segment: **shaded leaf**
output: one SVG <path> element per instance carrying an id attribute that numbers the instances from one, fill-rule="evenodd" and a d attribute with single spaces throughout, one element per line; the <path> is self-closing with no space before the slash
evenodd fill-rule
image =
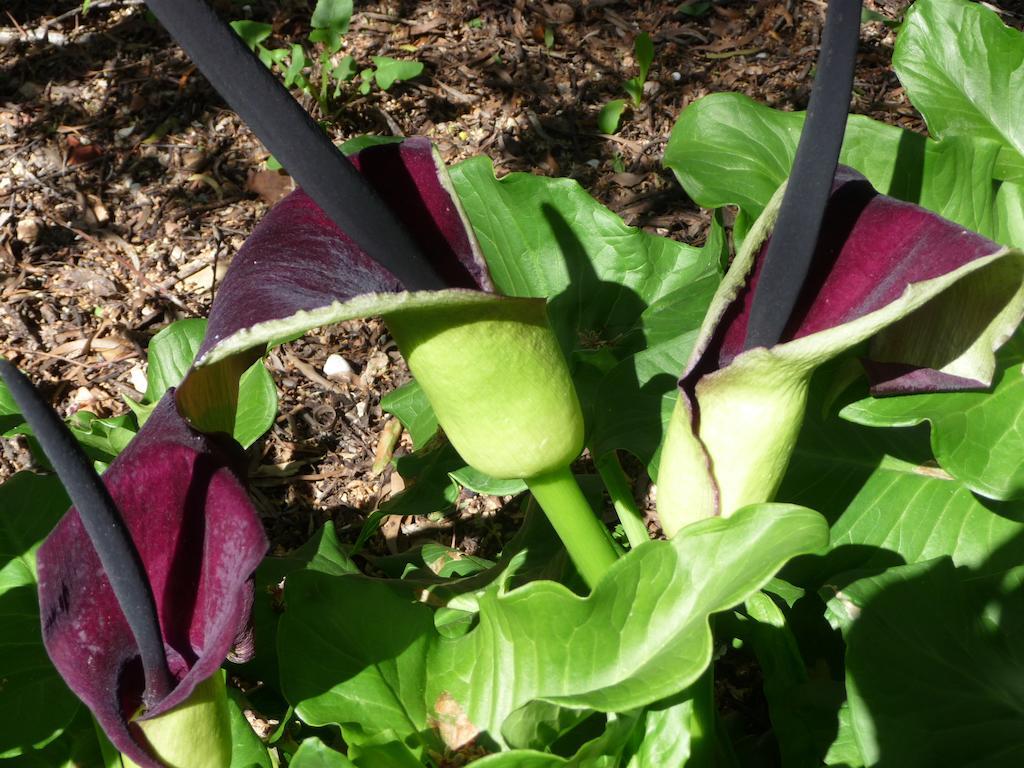
<path id="1" fill-rule="evenodd" d="M 0 758 L 16 756 L 48 742 L 60 734 L 81 706 L 48 658 L 40 632 L 39 607 L 36 591 L 36 551 L 48 533 L 61 517 L 70 503 L 57 477 L 45 477 L 23 472 L 15 475 L 0 487 L 0 681 Z"/>
<path id="2" fill-rule="evenodd" d="M 1005 568 L 1024 560 L 1024 544 L 1017 541 L 1024 528 L 1024 506 L 1020 503 L 982 502 L 966 487 L 933 464 L 925 433 L 920 429 L 879 430 L 853 425 L 838 418 L 822 415 L 824 391 L 820 391 L 811 401 L 791 463 L 776 499 L 824 509 L 832 524 L 830 554 L 825 558 L 804 559 L 793 566 L 801 582 L 813 587 L 841 572 L 857 569 L 878 569 L 948 555 L 959 565 Z M 998 560 L 990 560 L 997 551 L 1003 553 Z"/>
<path id="3" fill-rule="evenodd" d="M 1020 653 L 1022 595 L 1019 572 L 980 580 L 969 570 L 957 568 L 946 558 L 890 569 L 879 576 L 861 579 L 845 587 L 830 603 L 841 624 L 847 644 L 846 667 L 850 709 L 857 745 L 866 765 L 932 766 L 937 765 L 1014 766 L 1024 760 L 1024 694 L 1019 683 L 1024 675 L 1024 660 Z"/>

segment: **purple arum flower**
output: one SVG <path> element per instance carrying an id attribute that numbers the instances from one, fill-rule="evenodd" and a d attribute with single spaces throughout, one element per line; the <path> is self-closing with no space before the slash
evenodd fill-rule
<path id="1" fill-rule="evenodd" d="M 365 149 L 351 160 L 412 237 L 434 271 L 453 288 L 410 292 L 392 273 L 374 261 L 300 190 L 285 199 L 268 214 L 234 259 L 215 300 L 197 362 L 178 391 L 179 402 L 197 427 L 207 432 L 232 430 L 233 407 L 203 408 L 206 403 L 233 403 L 240 375 L 267 347 L 316 327 L 373 315 L 382 316 L 452 445 L 468 465 L 495 478 L 524 480 L 560 535 L 585 580 L 593 585 L 617 556 L 614 544 L 580 492 L 569 466 L 583 448 L 584 426 L 581 409 L 563 354 L 548 321 L 545 299 L 506 297 L 495 294 L 485 263 L 441 162 L 427 139 L 417 138 Z"/>
<path id="2" fill-rule="evenodd" d="M 545 300 L 497 296 L 478 246 L 439 158 L 426 138 L 410 138 L 401 143 L 369 147 L 350 159 L 409 232 L 434 269 L 452 287 L 435 291 L 406 291 L 398 278 L 374 261 L 300 190 L 291 194 L 269 212 L 233 260 L 212 307 L 207 333 L 194 367 L 178 391 L 179 404 L 202 431 L 231 431 L 232 410 L 203 408 L 236 397 L 238 377 L 268 346 L 320 326 L 372 315 L 382 315 L 456 449 L 469 464 L 495 477 L 530 478 L 569 464 L 583 448 L 583 421 L 567 366 L 547 321 Z"/>
<path id="3" fill-rule="evenodd" d="M 171 680 L 168 690 L 156 690 L 141 666 L 139 646 L 76 508 L 71 508 L 40 548 L 37 555 L 43 640 L 51 659 L 72 690 L 86 703 L 114 745 L 140 767 L 164 768 L 138 723 L 165 714 L 188 699 L 196 689 L 218 672 L 227 655 L 252 655 L 248 621 L 253 596 L 252 573 L 269 547 L 259 520 L 239 476 L 241 453 L 239 447 L 193 431 L 176 411 L 172 389 L 160 402 L 142 429 L 110 466 L 102 478 L 133 541 L 152 592 Z"/>
<path id="4" fill-rule="evenodd" d="M 669 536 L 687 523 L 714 515 L 728 515 L 745 505 L 771 500 L 781 481 L 800 428 L 811 374 L 817 367 L 871 338 L 864 364 L 876 395 L 987 387 L 995 370 L 995 351 L 1010 338 L 1024 316 L 1024 253 L 1001 246 L 919 207 L 878 194 L 855 170 L 838 168 L 809 275 L 779 344 L 744 350 L 751 310 L 768 238 L 784 192 L 781 187 L 748 236 L 715 296 L 679 385 L 680 396 L 667 433 L 659 472 L 658 513 Z"/>

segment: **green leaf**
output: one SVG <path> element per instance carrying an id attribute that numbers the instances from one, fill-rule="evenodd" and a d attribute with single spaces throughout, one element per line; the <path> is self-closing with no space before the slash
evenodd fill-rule
<path id="1" fill-rule="evenodd" d="M 142 405 L 157 403 L 169 387 L 177 387 L 188 372 L 204 337 L 207 321 L 202 318 L 189 318 L 174 322 L 155 335 L 149 343 L 148 352 L 147 390 Z M 241 376 L 238 405 L 233 435 L 243 448 L 248 448 L 272 426 L 277 413 L 277 390 L 272 378 L 261 361 L 257 361 Z M 136 404 L 133 408 L 143 422 L 151 409 L 139 409 Z"/>
<path id="2" fill-rule="evenodd" d="M 0 435 L 24 422 L 19 410 L 12 397 L 6 385 L 0 380 Z"/>
<path id="3" fill-rule="evenodd" d="M 437 634 L 430 610 L 393 583 L 351 576 L 335 577 L 304 571 L 289 577 L 279 639 L 282 685 L 300 716 L 310 724 L 359 723 L 363 729 L 392 729 L 427 748 L 438 736 L 428 728 L 441 711 L 458 713 L 483 738 L 500 745 L 502 724 L 511 713 L 536 699 L 566 707 L 621 712 L 662 700 L 691 684 L 709 664 L 713 647 L 707 617 L 742 600 L 765 583 L 788 557 L 820 549 L 827 542 L 823 518 L 809 510 L 772 504 L 744 509 L 729 519 L 709 519 L 684 529 L 674 540 L 646 543 L 618 561 L 586 599 L 553 582 L 533 582 L 507 593 L 490 590 L 479 594 L 479 624 L 467 634 L 451 640 Z M 495 686 L 494 680 L 515 680 L 515 686 Z"/>
<path id="4" fill-rule="evenodd" d="M 238 408 L 236 414 L 233 436 L 243 448 L 247 448 L 266 433 L 274 423 L 278 409 L 278 398 L 275 382 L 260 359 L 243 374 L 240 380 Z"/>
<path id="5" fill-rule="evenodd" d="M 992 499 L 1005 500 L 1024 497 L 1024 385 L 1024 334 L 1018 334 L 998 354 L 998 370 L 992 392 L 935 393 L 886 398 L 867 398 L 848 405 L 839 413 L 842 417 L 855 423 L 878 427 L 904 427 L 930 422 L 932 450 L 941 467 L 975 492 Z"/>
<path id="6" fill-rule="evenodd" d="M 806 113 L 781 112 L 759 104 L 741 94 L 723 93 L 706 96 L 685 109 L 676 124 L 666 148 L 664 164 L 673 170 L 690 196 L 701 206 L 711 208 L 734 204 L 742 210 L 735 227 L 742 237 L 789 173 Z M 1019 220 L 1019 212 L 997 203 L 997 186 L 993 181 L 1001 146 L 995 142 L 971 137 L 957 137 L 940 142 L 857 115 L 849 116 L 840 161 L 860 171 L 881 193 L 920 205 L 981 234 L 1012 245 L 1022 241 L 1007 238 L 1014 215 Z"/>
<path id="7" fill-rule="evenodd" d="M 339 148 L 346 156 L 354 154 L 368 147 L 378 146 L 388 144 L 398 144 L 405 140 L 405 137 L 397 136 L 389 136 L 361 135 L 348 140 L 342 143 Z"/>
<path id="8" fill-rule="evenodd" d="M 1020 586 L 1021 571 L 985 579 L 968 570 L 955 568 L 947 557 L 888 570 L 879 576 L 861 579 L 845 587 L 829 604 L 843 629 L 847 645 L 846 666 L 851 718 L 857 745 L 866 765 L 1014 766 L 1024 761 L 1024 698 L 1019 683 L 1024 675 L 1024 661 L 1019 648 L 1024 599 Z"/>
<path id="9" fill-rule="evenodd" d="M 255 50 L 258 45 L 269 37 L 272 33 L 273 29 L 272 25 L 248 20 L 239 20 L 229 23 L 234 30 L 242 39 L 250 49 Z"/>
<path id="10" fill-rule="evenodd" d="M 237 667 L 248 679 L 261 680 L 269 687 L 276 687 L 279 677 L 277 647 L 278 624 L 282 606 L 281 583 L 294 572 L 305 569 L 331 574 L 355 574 L 360 572 L 337 540 L 333 522 L 328 522 L 302 546 L 285 556 L 268 556 L 261 563 L 254 576 L 254 596 L 252 618 L 256 655 L 248 662 Z"/>
<path id="11" fill-rule="evenodd" d="M 400 476 L 414 480 L 403 492 L 389 499 L 368 517 L 355 544 L 356 552 L 376 533 L 383 518 L 390 515 L 409 515 L 426 516 L 449 509 L 457 501 L 459 490 L 449 474 L 466 465 L 446 439 L 438 437 L 418 452 L 398 458 L 394 466 Z"/>
<path id="12" fill-rule="evenodd" d="M 419 750 L 440 747 L 440 742 L 427 731 L 427 711 L 423 696 L 427 652 L 434 630 L 431 612 L 425 605 L 410 602 L 402 585 L 354 575 L 335 577 L 310 571 L 298 571 L 289 577 L 285 590 L 286 611 L 281 617 L 278 639 L 282 689 L 300 717 L 311 725 L 357 725 L 369 734 L 389 730 L 414 740 Z"/>
<path id="13" fill-rule="evenodd" d="M 228 705 L 230 717 L 232 743 L 231 763 L 230 768 L 275 768 L 267 749 L 259 737 L 253 730 L 243 712 L 243 704 L 240 693 L 229 685 L 228 690 L 229 700 Z"/>
<path id="14" fill-rule="evenodd" d="M 654 56 L 654 47 L 650 35 L 646 32 L 642 32 L 634 39 L 634 50 L 640 72 L 640 77 L 641 81 L 646 81 Z"/>
<path id="15" fill-rule="evenodd" d="M 317 737 L 311 737 L 303 740 L 289 764 L 289 768 L 354 768 L 354 764 L 346 757 L 340 753 L 327 747 Z"/>
<path id="16" fill-rule="evenodd" d="M 373 70 L 368 68 L 359 72 L 359 92 L 364 96 L 370 92 L 371 83 L 373 82 Z"/>
<path id="17" fill-rule="evenodd" d="M 700 17 L 706 15 L 711 8 L 712 4 L 711 0 L 688 0 L 676 8 L 676 11 L 690 17 Z"/>
<path id="18" fill-rule="evenodd" d="M 931 134 L 940 139 L 953 135 L 989 139 L 1008 146 L 1024 157 L 1024 123 L 1020 120 L 1019 106 L 1024 99 L 1024 34 L 1004 24 L 995 12 L 978 3 L 961 0 L 920 0 L 907 13 L 894 50 L 893 66 L 911 101 L 924 117 Z"/>
<path id="19" fill-rule="evenodd" d="M 526 483 L 521 480 L 506 480 L 494 478 L 469 466 L 463 468 L 450 473 L 451 478 L 465 488 L 476 493 L 496 496 L 517 495 L 527 489 Z"/>
<path id="20" fill-rule="evenodd" d="M 343 734 L 349 742 L 349 756 L 357 768 L 422 768 L 424 763 L 415 753 L 392 732 L 388 731 L 377 737 L 366 739 L 355 739 L 351 731 L 345 730 Z"/>
<path id="21" fill-rule="evenodd" d="M 826 765 L 838 768 L 864 768 L 864 760 L 857 745 L 856 736 L 854 732 L 848 703 L 844 703 L 838 713 L 838 732 L 824 759 Z"/>
<path id="22" fill-rule="evenodd" d="M 339 81 L 346 82 L 353 79 L 358 72 L 353 56 L 347 54 L 334 67 L 331 73 L 333 78 Z M 351 139 L 348 143 L 359 140 L 358 139 Z M 401 138 L 399 137 L 387 137 L 390 138 Z M 349 154 L 352 152 L 345 152 Z"/>
<path id="23" fill-rule="evenodd" d="M 134 419 L 132 415 L 124 415 L 115 417 L 101 418 L 88 411 L 77 411 L 68 421 L 68 426 L 78 442 L 85 447 L 92 448 L 101 455 L 91 455 L 108 463 L 121 452 L 136 434 Z"/>
<path id="24" fill-rule="evenodd" d="M 619 129 L 620 121 L 623 113 L 626 107 L 626 99 L 615 99 L 606 103 L 602 108 L 597 119 L 597 123 L 599 131 L 605 134 L 615 134 Z"/>
<path id="25" fill-rule="evenodd" d="M 42 642 L 37 594 L 35 554 L 40 544 L 71 504 L 56 477 L 45 477 L 23 472 L 15 475 L 0 487 L 0 680 L 3 686 L 0 701 L 0 758 L 16 756 L 51 741 L 60 734 L 72 719 L 80 705 L 50 661 Z"/>
<path id="26" fill-rule="evenodd" d="M 304 79 L 301 73 L 307 64 L 304 52 L 301 46 L 297 44 L 292 44 L 290 53 L 289 64 L 285 72 L 285 76 L 284 83 L 286 87 L 290 87 L 294 84 L 299 83 L 300 88 Z"/>
<path id="27" fill-rule="evenodd" d="M 393 86 L 395 82 L 409 80 L 418 76 L 422 73 L 424 67 L 422 62 L 399 60 L 384 56 L 373 56 L 372 59 L 375 69 L 373 76 L 376 83 L 382 90 L 387 91 Z"/>
<path id="28" fill-rule="evenodd" d="M 335 53 L 341 48 L 344 36 L 348 30 L 353 10 L 352 0 L 318 0 L 311 18 L 311 25 L 313 29 L 309 36 L 310 41 L 324 43 L 328 53 Z"/>
<path id="29" fill-rule="evenodd" d="M 643 730 L 640 743 L 625 768 L 663 768 L 667 766 L 685 766 L 691 755 L 691 726 L 694 710 L 693 699 L 680 695 L 647 708 L 642 717 Z"/>
<path id="30" fill-rule="evenodd" d="M 791 464 L 776 498 L 781 501 L 811 505 L 824 510 L 832 523 L 830 555 L 793 564 L 800 584 L 816 586 L 842 572 L 857 569 L 878 569 L 948 555 L 958 565 L 1004 568 L 1024 560 L 1024 525 L 1024 503 L 981 502 L 967 487 L 934 465 L 923 429 L 875 430 L 821 415 L 826 406 L 820 390 L 812 397 Z"/>
<path id="31" fill-rule="evenodd" d="M 842 700 L 842 686 L 827 680 L 811 680 L 787 616 L 773 598 L 764 591 L 749 597 L 744 606 L 746 617 L 737 623 L 738 634 L 756 655 L 763 679 L 763 688 L 768 704 L 772 728 L 778 743 L 783 766 L 817 766 L 835 731 L 836 711 Z"/>
<path id="32" fill-rule="evenodd" d="M 188 318 L 176 321 L 158 332 L 150 341 L 148 348 L 147 390 L 144 396 L 144 402 L 157 403 L 168 388 L 178 386 L 188 371 L 202 342 L 206 327 L 206 320 L 202 318 Z"/>
<path id="33" fill-rule="evenodd" d="M 381 398 L 380 406 L 383 410 L 396 416 L 408 432 L 415 448 L 420 449 L 436 434 L 438 427 L 437 419 L 426 395 L 416 381 L 412 380 Z"/>

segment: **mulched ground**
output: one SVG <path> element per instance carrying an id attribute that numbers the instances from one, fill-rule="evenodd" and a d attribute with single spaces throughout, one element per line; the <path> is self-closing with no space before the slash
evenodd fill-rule
<path id="1" fill-rule="evenodd" d="M 206 316 L 216 285 L 237 249 L 272 202 L 289 188 L 290 180 L 265 168 L 266 152 L 136 1 L 93 2 L 85 15 L 78 0 L 57 3 L 13 0 L 0 15 L 0 352 L 30 373 L 63 414 L 82 408 L 104 415 L 124 413 L 123 396 L 139 398 L 147 343 L 154 333 L 180 317 Z M 822 0 L 767 0 L 716 3 L 702 15 L 688 2 L 407 1 L 359 3 L 344 50 L 363 64 L 374 54 L 417 59 L 427 66 L 420 78 L 363 96 L 350 83 L 326 115 L 309 96 L 302 99 L 338 141 L 366 133 L 430 136 L 449 163 L 482 153 L 492 157 L 499 175 L 515 171 L 572 177 L 631 224 L 692 243 L 702 243 L 706 218 L 659 163 L 673 124 L 684 106 L 712 91 L 740 91 L 782 109 L 805 109 L 826 3 Z M 379 398 L 409 377 L 394 344 L 380 322 L 352 322 L 318 331 L 271 354 L 268 362 L 281 390 L 280 418 L 253 458 L 253 487 L 273 540 L 280 548 L 298 544 L 327 518 L 349 532 L 403 484 L 390 469 L 372 477 L 370 469 L 389 418 L 379 407 Z M 864 26 L 852 109 L 882 120 L 923 131 L 889 66 L 894 36 L 884 24 Z M 628 112 L 618 135 L 602 136 L 595 125 L 600 110 L 636 72 L 632 44 L 638 31 L 650 32 L 656 48 L 643 105 Z M 236 4 L 217 2 L 224 18 L 272 22 L 274 47 L 306 39 L 310 2 Z M 461 504 L 460 531 L 448 520 L 429 529 L 439 539 L 494 551 L 479 535 L 501 501 L 476 498 Z M 0 439 L 0 481 L 31 461 L 22 442 Z M 330 353 L 341 354 L 358 374 L 347 382 L 326 378 L 322 366 Z M 401 549 L 423 526 L 423 521 L 397 521 L 389 527 L 388 546 Z M 893 19 L 902 12 L 907 0 L 868 0 L 867 6 Z M 1004 19 L 1020 27 L 1022 4 L 1003 2 Z"/>

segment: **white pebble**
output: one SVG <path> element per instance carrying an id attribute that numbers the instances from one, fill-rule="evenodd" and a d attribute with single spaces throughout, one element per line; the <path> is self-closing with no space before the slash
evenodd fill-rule
<path id="1" fill-rule="evenodd" d="M 343 378 L 352 373 L 352 369 L 349 363 L 342 357 L 336 354 L 330 354 L 324 364 L 323 369 L 324 375 L 328 378 Z"/>
<path id="2" fill-rule="evenodd" d="M 148 388 L 148 380 L 144 368 L 141 364 L 132 368 L 129 374 L 129 380 L 132 387 L 140 393 L 144 394 Z"/>

